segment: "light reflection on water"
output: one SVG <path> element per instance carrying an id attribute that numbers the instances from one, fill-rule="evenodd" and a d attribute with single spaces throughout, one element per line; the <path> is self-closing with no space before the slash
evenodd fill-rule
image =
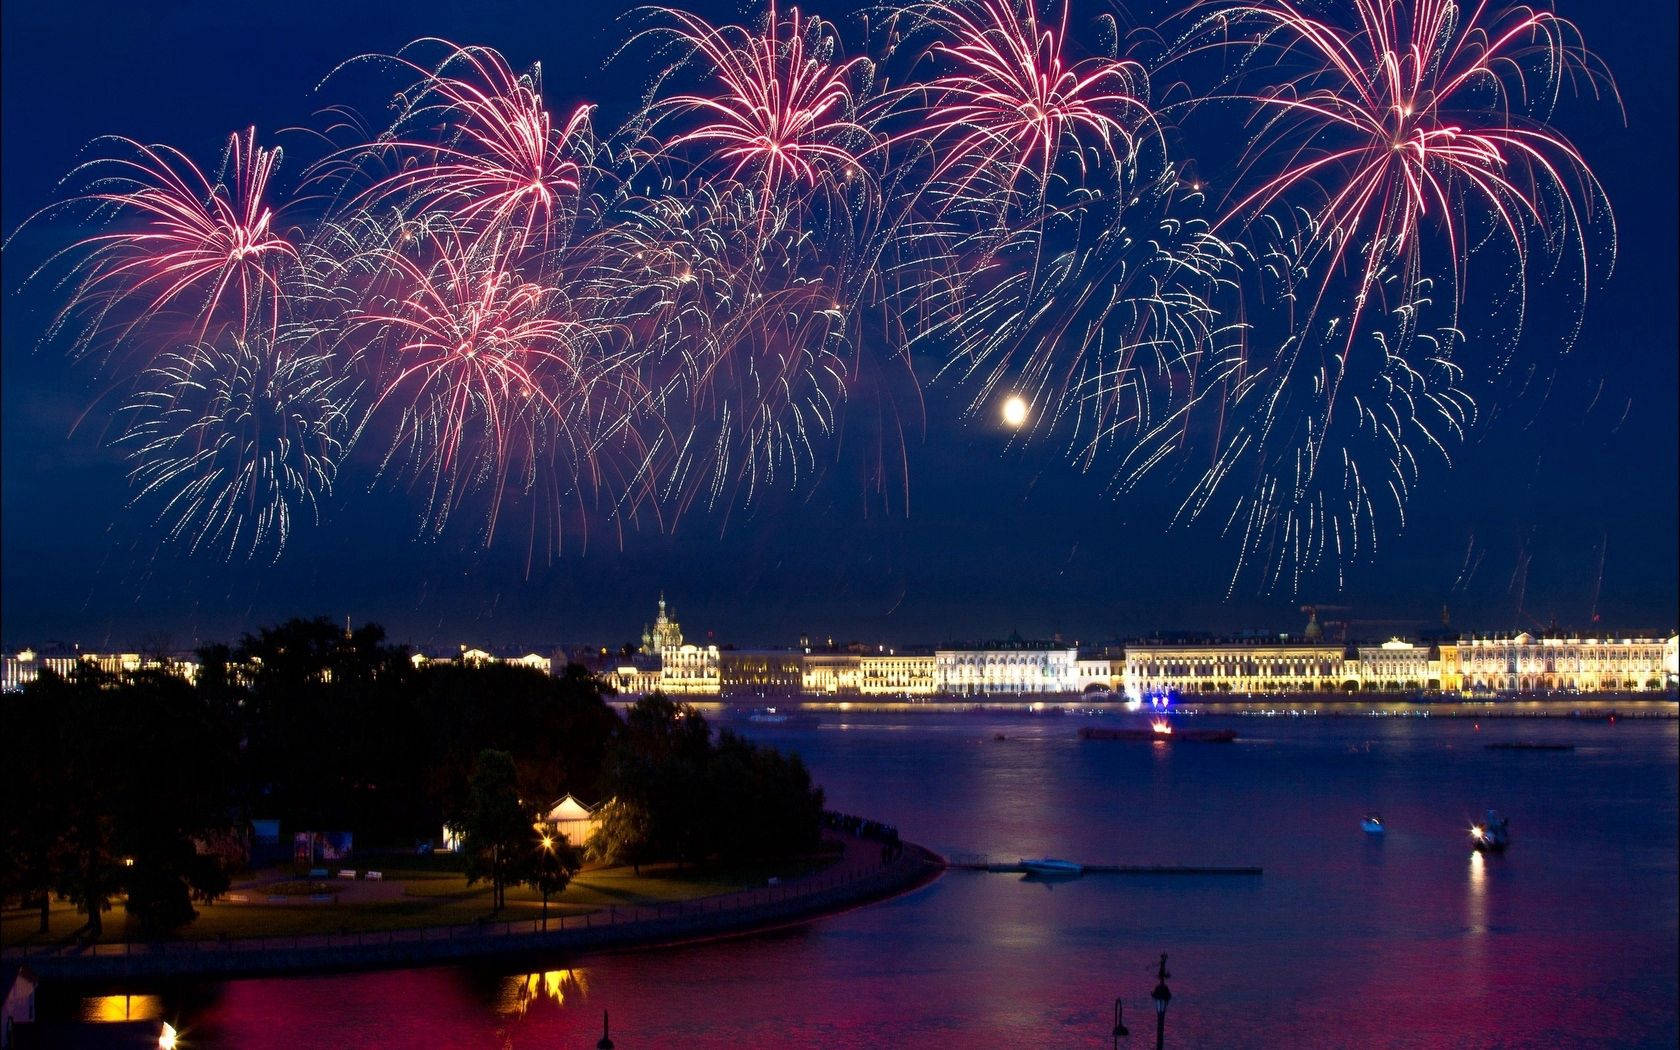
<path id="1" fill-rule="evenodd" d="M 1158 952 L 1171 953 L 1170 1045 L 1212 1047 L 1673 1046 L 1677 1031 L 1674 989 L 1680 971 L 1676 723 L 1596 724 L 1352 718 L 1199 719 L 1243 734 L 1236 744 L 1078 742 L 1079 717 L 876 716 L 848 727 L 747 729 L 756 739 L 801 751 L 834 808 L 896 823 L 907 837 L 945 852 L 1007 859 L 1044 854 L 1095 863 L 1264 865 L 1263 878 L 1087 877 L 1048 888 L 1013 876 L 954 871 L 914 894 L 787 930 L 666 950 L 556 959 L 541 973 L 461 967 L 200 985 L 192 1016 L 196 1047 L 590 1047 L 600 1036 L 600 1011 L 609 1009 L 617 1047 L 1108 1046 L 1113 997 L 1123 996 L 1135 1046 L 1153 1015 L 1147 997 Z M 1512 845 L 1503 857 L 1471 852 L 1464 828 L 1490 805 L 1511 817 Z M 1511 739 L 1578 743 L 1569 753 L 1487 752 L 1483 743 Z M 1389 830 L 1378 839 L 1359 830 L 1361 816 L 1380 811 Z"/>
<path id="2" fill-rule="evenodd" d="M 164 1017 L 164 1006 L 162 998 L 155 994 L 113 994 L 89 996 L 82 999 L 78 1019 L 85 1022 L 98 1023 L 156 1020 Z"/>

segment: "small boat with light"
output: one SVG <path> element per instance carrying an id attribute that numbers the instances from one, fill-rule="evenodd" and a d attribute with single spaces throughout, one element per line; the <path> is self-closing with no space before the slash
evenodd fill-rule
<path id="1" fill-rule="evenodd" d="M 1509 843 L 1508 819 L 1502 817 L 1494 810 L 1490 809 L 1486 813 L 1483 821 L 1472 825 L 1470 830 L 1472 849 L 1482 852 L 1503 852 Z"/>
<path id="2" fill-rule="evenodd" d="M 1382 817 L 1372 814 L 1362 818 L 1360 825 L 1363 831 L 1371 835 L 1383 835 L 1386 829 Z"/>
<path id="3" fill-rule="evenodd" d="M 1208 742 L 1231 742 L 1237 738 L 1237 732 L 1227 729 L 1186 729 L 1174 727 L 1170 722 L 1159 718 L 1154 720 L 1148 729 L 1134 728 L 1084 727 L 1078 732 L 1081 740 L 1132 741 L 1158 741 L 1162 742 L 1185 741 Z"/>
<path id="4" fill-rule="evenodd" d="M 1082 865 L 1075 862 L 1053 858 L 1039 858 L 1037 859 L 1021 859 L 1020 866 L 1028 875 L 1043 878 L 1072 878 L 1081 876 L 1085 870 Z"/>
<path id="5" fill-rule="evenodd" d="M 815 728 L 822 723 L 819 715 L 796 708 L 790 709 L 773 706 L 763 706 L 749 709 L 736 709 L 729 712 L 726 717 L 730 720 L 761 727 L 794 728 Z"/>

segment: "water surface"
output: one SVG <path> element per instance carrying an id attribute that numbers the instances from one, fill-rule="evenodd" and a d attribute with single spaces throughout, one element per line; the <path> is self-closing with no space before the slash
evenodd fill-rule
<path id="1" fill-rule="evenodd" d="M 607 1008 L 617 1047 L 1108 1046 L 1113 999 L 1122 997 L 1132 1046 L 1153 1045 L 1149 996 L 1158 953 L 1169 952 L 1168 1045 L 1203 1047 L 1672 1047 L 1676 1041 L 1677 931 L 1677 729 L 1675 721 L 1576 722 L 1350 717 L 1198 717 L 1186 724 L 1238 729 L 1236 744 L 1079 742 L 1081 716 L 838 714 L 818 728 L 749 730 L 758 739 L 802 753 L 833 807 L 896 823 L 907 837 L 953 857 L 1058 855 L 1090 863 L 1263 865 L 1263 877 L 1090 877 L 1054 885 L 957 870 L 912 895 L 788 929 L 665 950 L 558 958 L 542 974 L 469 967 L 201 984 L 163 994 L 194 1047 L 592 1047 Z M 1490 805 L 1510 817 L 1513 843 L 1507 855 L 1483 858 L 1467 849 L 1466 827 Z M 1484 743 L 1512 739 L 1575 742 L 1574 752 L 1486 751 Z M 1360 832 L 1359 817 L 1376 811 L 1390 827 L 1380 840 Z"/>

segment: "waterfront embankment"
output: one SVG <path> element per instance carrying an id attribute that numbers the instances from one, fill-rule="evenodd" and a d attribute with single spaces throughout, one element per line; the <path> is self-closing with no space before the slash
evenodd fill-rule
<path id="1" fill-rule="evenodd" d="M 273 937 L 110 943 L 5 950 L 3 964 L 7 978 L 24 964 L 44 981 L 90 981 L 188 977 L 239 977 L 405 967 L 475 960 L 524 958 L 643 947 L 745 933 L 818 917 L 906 892 L 929 882 L 945 869 L 942 857 L 909 842 L 890 852 L 873 840 L 845 837 L 842 861 L 812 875 L 747 890 L 681 901 L 608 907 L 599 911 L 537 919 L 381 931 Z"/>
<path id="2" fill-rule="evenodd" d="M 1312 693 L 1207 699 L 1192 695 L 1175 699 L 1164 710 L 1174 713 L 1259 716 L 1296 715 L 1463 718 L 1537 718 L 1600 721 L 1611 719 L 1680 719 L 1680 700 L 1646 693 L 1623 696 L 1470 699 L 1391 694 L 1338 695 Z M 684 698 L 684 702 L 711 718 L 729 719 L 735 712 L 773 703 L 787 712 L 811 713 L 823 718 L 860 714 L 895 714 L 1114 715 L 1159 713 L 1163 710 L 1103 694 L 1054 694 L 925 699 L 843 699 L 797 696 L 735 698 L 727 700 Z M 775 722 L 747 723 L 762 729 L 777 729 Z M 617 707 L 634 701 L 612 700 Z"/>

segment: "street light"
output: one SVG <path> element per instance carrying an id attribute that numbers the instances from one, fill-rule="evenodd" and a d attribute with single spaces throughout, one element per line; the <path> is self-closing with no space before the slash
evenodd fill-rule
<path id="1" fill-rule="evenodd" d="M 608 1033 L 608 1013 L 604 1008 L 603 1013 L 603 1033 L 601 1038 L 596 1044 L 596 1050 L 614 1050 L 614 1044 Z"/>
<path id="2" fill-rule="evenodd" d="M 1158 983 L 1151 994 L 1157 1016 L 1157 1029 L 1156 1050 L 1164 1050 L 1164 1019 L 1171 997 L 1171 993 L 1165 982 L 1170 976 L 1166 969 L 1166 953 L 1162 953 L 1158 971 Z"/>
<path id="3" fill-rule="evenodd" d="M 1122 1016 L 1122 1002 L 1121 998 L 1115 998 L 1113 1008 L 1113 1016 L 1114 1022 L 1112 1031 L 1113 1045 L 1117 1050 L 1120 1040 L 1129 1036 L 1129 1031 L 1123 1023 Z"/>

